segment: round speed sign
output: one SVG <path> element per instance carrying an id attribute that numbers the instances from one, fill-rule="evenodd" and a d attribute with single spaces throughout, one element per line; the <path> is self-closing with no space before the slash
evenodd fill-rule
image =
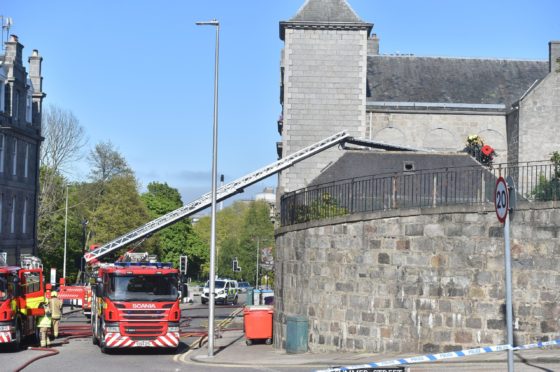
<path id="1" fill-rule="evenodd" d="M 509 192 L 506 181 L 503 177 L 499 177 L 496 183 L 495 194 L 495 209 L 498 219 L 501 223 L 505 222 L 508 212 L 509 208 Z"/>

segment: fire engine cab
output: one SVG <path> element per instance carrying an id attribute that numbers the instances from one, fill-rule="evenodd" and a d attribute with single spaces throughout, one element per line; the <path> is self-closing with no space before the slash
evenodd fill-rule
<path id="1" fill-rule="evenodd" d="M 130 260 L 126 262 L 117 262 L 110 264 L 100 264 L 97 271 L 96 283 L 93 289 L 91 325 L 92 325 L 93 343 L 99 345 L 103 353 L 112 348 L 151 347 L 176 349 L 179 344 L 179 324 L 180 320 L 179 295 L 179 271 L 169 263 L 154 262 L 153 260 Z"/>
<path id="2" fill-rule="evenodd" d="M 28 255 L 21 255 L 21 266 L 8 266 L 5 261 L 4 257 L 0 255 L 0 344 L 9 344 L 13 350 L 19 350 L 23 339 L 28 336 L 34 336 L 39 339 L 37 332 L 36 321 L 36 317 L 44 315 L 44 311 L 40 306 L 41 302 L 45 301 L 45 296 L 43 280 L 43 271 L 41 261 L 36 257 Z"/>

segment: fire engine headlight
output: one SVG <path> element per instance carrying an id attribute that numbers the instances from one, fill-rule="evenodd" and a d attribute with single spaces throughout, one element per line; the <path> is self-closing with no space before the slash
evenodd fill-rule
<path id="1" fill-rule="evenodd" d="M 217 294 L 223 294 L 224 292 L 224 290 L 219 290 L 218 289 Z"/>
<path id="2" fill-rule="evenodd" d="M 105 329 L 107 333 L 120 333 L 120 330 L 118 326 L 106 326 Z"/>
<path id="3" fill-rule="evenodd" d="M 11 327 L 8 325 L 3 325 L 5 326 L 0 326 L 0 332 L 7 332 L 11 331 Z"/>
<path id="4" fill-rule="evenodd" d="M 168 327 L 168 332 L 179 332 L 179 327 L 177 326 L 172 326 Z"/>

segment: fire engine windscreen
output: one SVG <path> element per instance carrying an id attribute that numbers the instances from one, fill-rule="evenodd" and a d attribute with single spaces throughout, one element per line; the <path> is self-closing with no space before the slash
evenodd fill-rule
<path id="1" fill-rule="evenodd" d="M 175 301 L 178 297 L 178 280 L 177 275 L 110 275 L 109 282 L 105 290 L 108 298 L 114 301 L 160 301 L 164 302 L 171 301 Z"/>
<path id="2" fill-rule="evenodd" d="M 5 277 L 1 276 L 0 277 L 0 301 L 2 300 L 6 300 L 7 298 L 7 291 L 8 293 L 7 286 L 7 281 Z"/>

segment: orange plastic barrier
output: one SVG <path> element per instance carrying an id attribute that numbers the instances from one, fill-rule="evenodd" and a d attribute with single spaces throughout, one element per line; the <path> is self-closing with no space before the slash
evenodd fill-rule
<path id="1" fill-rule="evenodd" d="M 247 345 L 251 345 L 253 339 L 264 339 L 268 345 L 272 343 L 273 317 L 274 310 L 272 306 L 257 305 L 255 306 L 244 306 L 244 330 Z"/>

